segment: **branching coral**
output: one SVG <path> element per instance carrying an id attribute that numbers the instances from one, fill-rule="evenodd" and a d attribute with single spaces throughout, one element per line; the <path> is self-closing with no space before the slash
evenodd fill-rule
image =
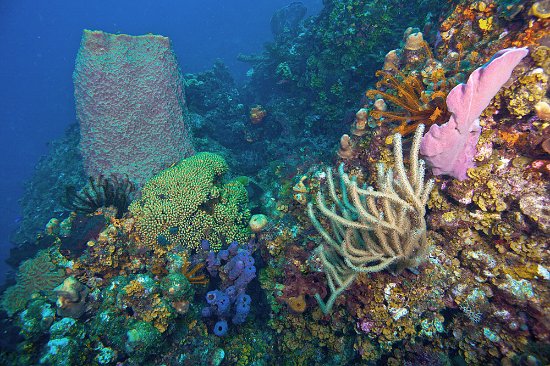
<path id="1" fill-rule="evenodd" d="M 387 168 L 382 164 L 378 164 L 378 192 L 371 187 L 359 188 L 355 179 L 344 173 L 342 164 L 339 169 L 341 180 L 341 199 L 337 193 L 331 170 L 326 171 L 329 191 L 334 204 L 329 208 L 321 191 L 317 194 L 317 206 L 323 215 L 329 219 L 333 235 L 328 232 L 316 218 L 312 204 L 308 204 L 308 213 L 312 223 L 327 242 L 316 249 L 324 267 L 330 289 L 332 293 L 325 304 L 318 294 L 316 297 L 324 313 L 330 312 L 335 300 L 355 279 L 359 272 L 377 272 L 392 267 L 398 269 L 417 265 L 426 253 L 426 236 L 425 207 L 434 184 L 434 180 L 424 181 L 424 162 L 418 159 L 419 146 L 424 127 L 420 124 L 416 131 L 410 153 L 409 172 L 405 170 L 400 133 L 394 136 L 394 152 L 396 177 L 394 178 L 393 169 Z"/>

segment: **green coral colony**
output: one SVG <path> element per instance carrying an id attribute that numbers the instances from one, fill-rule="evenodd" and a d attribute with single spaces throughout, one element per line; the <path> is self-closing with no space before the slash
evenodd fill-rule
<path id="1" fill-rule="evenodd" d="M 221 156 L 210 153 L 199 153 L 163 171 L 148 181 L 143 188 L 141 198 L 130 205 L 129 210 L 136 219 L 136 229 L 142 241 L 152 246 L 156 244 L 173 247 L 174 244 L 181 244 L 191 248 L 197 247 L 202 239 L 206 239 L 217 252 L 222 246 L 222 240 L 236 240 L 242 242 L 248 240 L 247 226 L 249 219 L 247 206 L 248 198 L 246 188 L 237 180 L 221 184 L 216 182 L 229 168 Z"/>
<path id="2" fill-rule="evenodd" d="M 15 235 L 10 264 L 18 269 L 1 296 L 3 334 L 0 365 L 550 365 L 550 261 L 549 250 L 550 105 L 548 82 L 550 71 L 550 2 L 511 0 L 403 1 L 327 0 L 318 16 L 303 20 L 304 6 L 296 2 L 275 12 L 271 24 L 275 40 L 259 55 L 240 55 L 250 68 L 245 86 L 237 86 L 221 61 L 204 73 L 180 75 L 169 39 L 159 36 L 112 35 L 98 31 L 85 31 L 74 77 L 80 130 L 74 126 L 39 164 L 22 200 L 24 219 Z M 86 93 L 86 88 L 112 90 L 138 73 L 140 90 L 163 90 L 167 97 L 154 108 L 141 109 L 149 93 L 121 93 L 121 100 L 99 100 L 106 116 L 94 115 L 93 101 L 110 93 Z M 95 60 L 96 50 L 110 51 L 125 68 Z M 124 119 L 125 96 L 137 109 L 134 117 Z M 94 78 L 102 68 L 117 69 L 107 81 Z M 133 124 L 136 118 L 155 122 L 148 130 Z M 141 54 L 142 58 L 119 60 L 126 54 Z M 82 141 L 93 141 L 94 147 L 82 146 Z"/>

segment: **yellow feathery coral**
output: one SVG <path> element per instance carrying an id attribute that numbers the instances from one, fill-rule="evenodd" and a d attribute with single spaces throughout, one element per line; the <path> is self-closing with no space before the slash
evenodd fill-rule
<path id="1" fill-rule="evenodd" d="M 130 211 L 136 219 L 136 229 L 142 241 L 150 247 L 182 245 L 192 249 L 198 248 L 202 239 L 208 239 L 213 250 L 219 250 L 223 242 L 235 240 L 243 241 L 248 238 L 247 226 L 249 218 L 249 212 L 247 208 L 248 198 L 245 187 L 235 180 L 225 184 L 221 183 L 221 177 L 229 168 L 221 156 L 210 153 L 199 153 L 163 171 L 147 182 L 143 189 L 141 198 L 130 205 Z"/>

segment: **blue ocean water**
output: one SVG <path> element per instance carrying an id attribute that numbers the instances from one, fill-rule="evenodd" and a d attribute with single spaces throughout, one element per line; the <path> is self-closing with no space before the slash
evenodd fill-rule
<path id="1" fill-rule="evenodd" d="M 61 136 L 67 126 L 75 121 L 72 72 L 83 29 L 101 30 L 112 33 L 125 33 L 133 35 L 152 33 L 170 37 L 183 72 L 197 72 L 210 68 L 216 59 L 222 59 L 231 70 L 236 80 L 243 79 L 248 66 L 236 60 L 237 55 L 260 52 L 264 43 L 271 40 L 270 19 L 274 11 L 290 3 L 285 0 L 246 1 L 196 0 L 155 2 L 151 1 L 61 1 L 45 2 L 30 0 L 7 0 L 0 2 L 0 112 L 0 262 L 0 278 L 7 269 L 3 263 L 10 249 L 9 235 L 17 226 L 20 214 L 18 200 L 22 194 L 24 181 L 30 177 L 39 158 L 46 153 L 48 142 Z M 303 0 L 310 15 L 320 11 L 322 0 Z"/>

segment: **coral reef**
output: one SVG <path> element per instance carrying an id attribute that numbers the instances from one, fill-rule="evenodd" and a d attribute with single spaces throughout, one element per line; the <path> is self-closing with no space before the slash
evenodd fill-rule
<path id="1" fill-rule="evenodd" d="M 390 0 L 381 4 L 352 0 L 340 1 L 325 1 L 323 9 L 317 17 L 304 20 L 299 26 L 292 26 L 285 32 L 277 33 L 275 41 L 267 45 L 263 54 L 253 56 L 241 55 L 240 60 L 250 64 L 249 77 L 240 95 L 245 105 L 262 105 L 269 113 L 262 123 L 246 128 L 247 149 L 258 151 L 259 156 L 278 164 L 293 167 L 309 165 L 313 156 L 318 161 L 330 159 L 333 142 L 345 132 L 343 128 L 360 105 L 365 86 L 373 80 L 375 69 L 387 51 L 386 46 L 397 43 L 401 34 L 407 27 L 424 23 L 427 18 L 435 18 L 449 5 L 441 2 L 412 1 L 405 5 L 401 2 Z M 294 14 L 300 13 L 298 4 L 290 4 L 275 15 L 273 21 L 280 25 L 280 16 L 292 13 L 291 19 L 296 19 Z M 287 154 L 300 149 L 300 154 Z M 414 12 L 407 10 L 414 8 Z"/>
<path id="2" fill-rule="evenodd" d="M 82 39 L 75 67 L 74 76 L 76 110 L 81 132 L 80 148 L 87 174 L 92 177 L 115 175 L 127 176 L 139 185 L 167 166 L 193 153 L 193 147 L 186 125 L 187 114 L 182 78 L 168 38 L 154 35 L 133 36 L 85 30 Z"/>
<path id="3" fill-rule="evenodd" d="M 284 34 L 288 35 L 290 34 L 294 34 L 298 31 L 300 23 L 307 13 L 307 9 L 302 2 L 293 2 L 292 3 L 275 11 L 271 18 L 270 22 L 272 34 L 276 37 L 280 37 Z"/>
<path id="4" fill-rule="evenodd" d="M 269 238 L 266 254 L 271 268 L 259 271 L 262 286 L 276 295 L 270 299 L 274 319 L 269 324 L 283 335 L 278 347 L 289 362 L 319 364 L 321 355 L 337 352 L 348 362 L 397 365 L 404 364 L 500 364 L 517 365 L 527 362 L 542 364 L 549 361 L 548 354 L 539 347 L 548 343 L 548 323 L 543 310 L 550 300 L 545 284 L 548 278 L 547 219 L 544 209 L 547 195 L 546 151 L 547 127 L 541 102 L 548 93 L 543 57 L 548 23 L 529 13 L 530 3 L 501 4 L 490 2 L 461 2 L 443 23 L 440 30 L 442 38 L 436 41 L 432 69 L 427 68 L 430 59 L 414 31 L 405 35 L 402 47 L 388 54 L 384 68 L 386 75 L 396 66 L 401 70 L 396 79 L 399 83 L 415 76 L 429 94 L 434 88 L 433 81 L 447 80 L 447 91 L 502 49 L 529 46 L 529 52 L 510 79 L 479 116 L 481 132 L 471 156 L 477 166 L 467 170 L 462 181 L 438 176 L 427 203 L 426 259 L 418 268 L 395 273 L 383 271 L 358 275 L 333 304 L 330 318 L 319 312 L 306 289 L 320 289 L 318 273 L 328 271 L 314 248 L 327 244 L 327 235 L 314 235 L 298 199 L 285 210 L 296 218 L 291 224 L 282 220 L 275 238 Z M 393 141 L 392 129 L 372 116 L 370 111 L 394 111 L 395 105 L 382 103 L 373 92 L 372 101 L 367 101 L 358 112 L 350 134 L 341 145 L 338 157 L 345 162 L 347 174 L 366 186 L 380 180 L 376 164 L 392 165 L 395 160 L 387 146 Z M 307 182 L 307 190 L 301 189 L 299 193 L 311 200 L 332 178 L 313 163 L 308 171 L 296 174 L 294 181 Z M 325 204 L 327 212 L 353 208 L 345 182 L 335 182 L 330 196 L 335 205 Z M 326 234 L 342 249 L 346 233 L 335 225 L 323 220 Z M 359 216 L 350 211 L 349 217 L 339 215 L 351 222 Z M 314 351 L 303 345 L 311 343 L 320 344 Z M 342 259 L 337 270 L 347 267 Z M 508 29 L 510 18 L 514 19 L 514 26 Z M 353 147 L 353 154 L 346 154 L 348 147 Z M 360 246 L 361 251 L 367 251 L 370 246 Z M 408 125 L 416 121 L 405 117 Z M 389 92 L 397 94 L 397 85 Z M 350 350 L 347 341 L 354 339 Z M 346 257 L 336 253 L 336 259 Z"/>
<path id="5" fill-rule="evenodd" d="M 253 175 L 264 166 L 260 163 L 268 158 L 265 145 L 269 138 L 264 137 L 263 131 L 269 128 L 266 120 L 259 124 L 251 124 L 249 111 L 254 106 L 245 102 L 229 70 L 219 59 L 210 70 L 195 74 L 185 74 L 186 96 L 190 113 L 190 122 L 197 151 L 208 151 L 222 155 L 232 169 L 239 174 Z M 223 128 L 219 127 L 222 120 Z"/>
<path id="6" fill-rule="evenodd" d="M 59 365 L 271 365 L 544 365 L 550 363 L 549 229 L 550 127 L 548 123 L 549 32 L 548 1 L 500 0 L 468 1 L 326 1 L 318 17 L 302 20 L 300 4 L 294 4 L 274 18 L 276 37 L 261 56 L 245 57 L 252 66 L 246 84 L 238 87 L 223 64 L 217 62 L 210 71 L 185 76 L 191 124 L 198 147 L 221 154 L 201 153 L 175 163 L 164 171 L 141 171 L 151 178 L 138 189 L 128 212 L 106 208 L 88 214 L 63 212 L 59 205 L 40 203 L 37 184 L 26 207 L 37 201 L 36 222 L 21 229 L 28 237 L 33 224 L 42 230 L 37 240 L 14 251 L 13 264 L 35 256 L 20 265 L 15 284 L 3 293 L 0 319 L 3 335 L 0 363 L 14 365 L 54 364 Z M 467 166 L 459 174 L 441 175 L 419 159 L 423 124 L 435 130 L 448 119 L 479 120 Z M 50 198 L 62 197 L 65 185 L 83 187 L 85 174 L 66 170 L 78 166 L 77 132 L 73 130 L 67 140 L 67 158 L 56 144 L 36 175 L 52 186 L 43 191 Z M 516 57 L 491 85 L 491 94 L 481 83 L 471 97 L 471 111 L 449 102 L 472 85 L 455 86 L 478 78 L 509 57 Z M 249 111 L 258 105 L 261 123 L 251 123 Z M 445 134 L 453 149 L 460 144 Z M 376 67 L 381 80 L 375 85 Z M 453 166 L 451 157 L 442 162 Z"/>
<path id="7" fill-rule="evenodd" d="M 51 218 L 53 213 L 58 218 L 62 218 L 61 214 L 64 210 L 61 203 L 65 193 L 65 186 L 83 186 L 86 182 L 86 177 L 82 163 L 82 159 L 78 147 L 80 137 L 78 125 L 73 123 L 67 129 L 63 137 L 50 143 L 48 155 L 42 158 L 36 166 L 32 177 L 25 185 L 24 193 L 21 199 L 22 213 L 21 222 L 16 232 L 10 237 L 10 241 L 18 248 L 23 251 L 30 250 L 35 246 L 37 235 Z M 31 252 L 26 257 L 32 257 L 37 251 Z"/>

